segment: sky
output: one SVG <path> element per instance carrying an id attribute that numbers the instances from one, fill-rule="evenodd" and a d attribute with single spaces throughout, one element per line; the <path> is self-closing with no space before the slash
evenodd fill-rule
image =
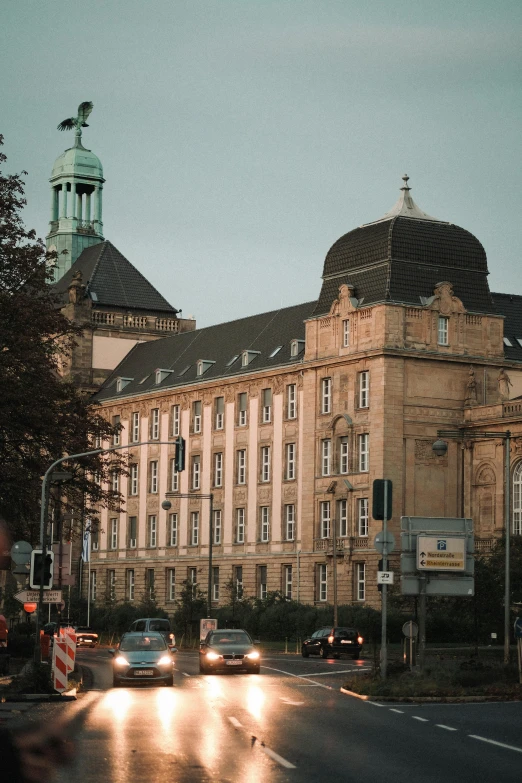
<path id="1" fill-rule="evenodd" d="M 25 223 L 43 237 L 47 234 L 51 199 L 48 181 L 55 158 L 73 143 L 73 132 L 61 133 L 55 127 L 88 99 L 95 105 L 81 141 L 98 155 L 104 167 L 104 234 L 185 317 L 194 316 L 201 327 L 318 298 L 324 259 L 329 247 L 344 233 L 381 217 L 397 201 L 403 173 L 408 173 L 414 201 L 428 214 L 464 227 L 480 238 L 488 257 L 491 291 L 522 293 L 521 251 L 522 247 L 522 3 L 518 0 L 418 0 L 414 3 L 395 0 L 140 0 L 5 0 L 0 33 L 0 125 L 9 172 L 27 170 Z"/>

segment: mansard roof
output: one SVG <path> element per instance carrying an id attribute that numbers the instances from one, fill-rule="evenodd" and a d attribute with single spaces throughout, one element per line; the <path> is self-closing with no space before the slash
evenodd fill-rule
<path id="1" fill-rule="evenodd" d="M 492 293 L 492 297 L 497 313 L 505 316 L 504 327 L 504 353 L 507 360 L 522 361 L 522 296 L 499 293 Z"/>
<path id="2" fill-rule="evenodd" d="M 136 345 L 112 373 L 96 397 L 101 401 L 138 395 L 171 388 L 181 387 L 197 383 L 234 377 L 298 364 L 302 361 L 302 351 L 291 357 L 291 342 L 305 339 L 305 320 L 312 316 L 317 301 L 313 301 L 212 326 Z M 121 392 L 117 392 L 116 378 L 131 379 Z M 197 376 L 197 364 L 201 361 L 205 370 L 202 375 Z M 242 356 L 244 352 L 248 352 L 249 363 L 243 367 Z M 156 383 L 156 372 L 160 368 L 160 383 Z"/>
<path id="3" fill-rule="evenodd" d="M 86 288 L 86 295 L 92 299 L 94 307 L 103 307 L 124 308 L 128 310 L 138 310 L 156 313 L 166 313 L 174 315 L 178 312 L 131 263 L 120 252 L 111 242 L 107 240 L 84 249 L 76 261 L 60 280 L 55 284 L 54 289 L 67 301 L 67 291 L 74 274 L 79 271 L 82 273 L 82 280 Z"/>

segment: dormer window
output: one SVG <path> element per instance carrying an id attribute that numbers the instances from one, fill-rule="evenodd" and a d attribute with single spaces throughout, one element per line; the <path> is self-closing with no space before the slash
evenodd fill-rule
<path id="1" fill-rule="evenodd" d="M 165 369 L 156 369 L 155 374 L 155 381 L 156 385 L 158 385 L 162 383 L 168 376 L 172 371 L 173 370 Z"/>
<path id="2" fill-rule="evenodd" d="M 179 376 L 181 376 L 185 375 L 190 368 L 190 365 L 187 365 L 179 374 Z"/>
<path id="3" fill-rule="evenodd" d="M 116 391 L 119 393 L 130 383 L 132 382 L 133 378 L 118 377 L 116 381 Z"/>
<path id="4" fill-rule="evenodd" d="M 300 339 L 295 339 L 291 341 L 291 349 L 290 353 L 291 357 L 295 357 L 299 355 L 304 349 L 305 345 L 305 341 Z"/>
<path id="5" fill-rule="evenodd" d="M 442 346 L 449 346 L 448 335 L 449 318 L 446 316 L 439 316 L 438 321 L 438 344 Z"/>
<path id="6" fill-rule="evenodd" d="M 215 362 L 211 360 L 199 360 L 197 363 L 197 376 L 202 376 Z"/>
<path id="7" fill-rule="evenodd" d="M 269 354 L 269 358 L 272 358 L 276 356 L 282 348 L 284 346 L 280 345 L 279 345 Z"/>
<path id="8" fill-rule="evenodd" d="M 228 367 L 235 363 L 235 362 L 239 357 L 239 355 L 235 355 L 228 361 L 226 366 Z"/>
<path id="9" fill-rule="evenodd" d="M 504 344 L 509 347 L 513 347 L 511 342 L 509 338 L 505 337 L 503 339 Z"/>
<path id="10" fill-rule="evenodd" d="M 242 366 L 244 367 L 249 365 L 253 360 L 256 356 L 260 354 L 260 351 L 246 350 L 242 352 Z"/>

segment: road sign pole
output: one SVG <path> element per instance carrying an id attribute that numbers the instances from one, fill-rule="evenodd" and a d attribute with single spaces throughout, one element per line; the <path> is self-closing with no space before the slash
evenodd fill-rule
<path id="1" fill-rule="evenodd" d="M 382 586 L 381 639 L 380 663 L 381 675 L 381 679 L 386 681 L 387 673 L 387 585 L 385 582 Z M 388 557 L 387 536 L 387 513 L 388 515 L 387 500 L 388 495 L 387 488 L 387 480 L 384 481 L 383 516 L 383 538 L 384 542 L 382 554 L 383 566 L 383 571 L 388 571 L 388 565 L 387 561 Z"/>
<path id="2" fill-rule="evenodd" d="M 419 665 L 421 673 L 424 673 L 425 661 L 426 631 L 426 613 L 427 609 L 426 598 L 426 574 L 421 573 L 419 577 L 420 586 L 419 601 Z"/>
<path id="3" fill-rule="evenodd" d="M 511 480 L 510 471 L 510 437 L 511 433 L 509 431 L 505 433 L 504 447 L 505 449 L 505 575 L 504 616 L 504 664 L 509 666 L 510 658 L 510 605 L 511 601 L 510 580 L 510 507 L 511 503 L 510 496 L 510 484 Z"/>

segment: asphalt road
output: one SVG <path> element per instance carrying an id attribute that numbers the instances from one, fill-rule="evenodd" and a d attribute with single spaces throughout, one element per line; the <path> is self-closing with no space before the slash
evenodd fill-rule
<path id="1" fill-rule="evenodd" d="M 93 706 L 78 737 L 78 756 L 75 767 L 62 771 L 59 783 L 69 783 L 72 779 L 86 783 L 140 783 L 146 781 L 258 783 L 286 781 L 313 781 L 333 783 L 420 782 L 424 783 L 521 781 L 522 777 L 522 703 L 447 705 L 380 705 L 355 699 L 338 692 L 348 671 L 365 667 L 364 661 L 307 659 L 280 655 L 264 657 L 260 675 L 228 674 L 199 675 L 197 654 L 177 653 L 174 688 L 141 687 L 112 689 L 111 659 L 105 649 L 79 651 L 79 660 L 93 672 Z"/>

